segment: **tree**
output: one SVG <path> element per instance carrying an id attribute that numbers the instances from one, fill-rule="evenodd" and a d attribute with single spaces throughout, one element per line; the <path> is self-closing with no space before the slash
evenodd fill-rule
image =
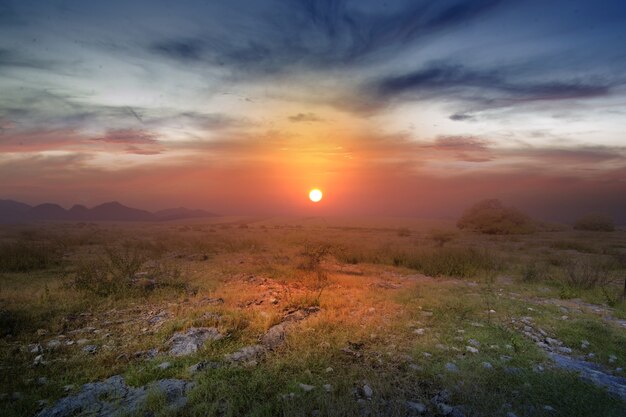
<path id="1" fill-rule="evenodd" d="M 467 209 L 457 223 L 457 227 L 461 229 L 466 229 L 487 234 L 496 234 L 500 235 L 509 234 L 525 234 L 535 232 L 535 225 L 531 218 L 516 208 L 506 207 L 497 199 L 488 199 L 480 202 Z"/>

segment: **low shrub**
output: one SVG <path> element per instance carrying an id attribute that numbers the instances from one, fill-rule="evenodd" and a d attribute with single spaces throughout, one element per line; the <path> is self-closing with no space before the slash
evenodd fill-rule
<path id="1" fill-rule="evenodd" d="M 20 240 L 13 242 L 7 242 L 0 244 L 0 272 L 25 272 L 43 269 L 59 264 L 62 258 L 62 254 L 60 248 L 56 247 L 49 243 Z"/>
<path id="2" fill-rule="evenodd" d="M 467 210 L 457 222 L 457 227 L 486 234 L 506 235 L 511 234 L 526 234 L 534 232 L 536 228 L 529 216 L 514 208 L 510 207 L 505 207 L 498 199 L 490 199 L 479 202 Z"/>
<path id="3" fill-rule="evenodd" d="M 572 287 L 580 289 L 591 289 L 599 286 L 604 287 L 615 280 L 615 264 L 608 260 L 589 257 L 581 256 L 568 261 L 565 266 L 565 282 Z"/>
<path id="4" fill-rule="evenodd" d="M 615 230 L 615 226 L 612 218 L 608 216 L 595 214 L 591 214 L 583 217 L 579 219 L 575 222 L 573 227 L 577 230 L 610 232 Z"/>
<path id="5" fill-rule="evenodd" d="M 419 271 L 427 275 L 435 277 L 440 276 L 446 276 L 466 278 L 475 277 L 485 272 L 498 270 L 499 266 L 496 258 L 485 250 L 480 250 L 473 248 L 439 248 L 441 249 L 420 250 L 410 253 L 404 255 L 404 259 L 400 259 L 398 263 L 402 265 Z"/>

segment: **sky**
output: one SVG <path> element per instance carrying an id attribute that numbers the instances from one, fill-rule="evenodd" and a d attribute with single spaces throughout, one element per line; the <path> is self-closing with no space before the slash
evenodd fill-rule
<path id="1" fill-rule="evenodd" d="M 541 219 L 567 221 L 588 213 L 605 213 L 626 224 L 626 3 L 621 0 L 405 0 L 296 0 L 162 1 L 0 0 L 0 197 L 36 204 L 46 202 L 93 205 L 113 200 L 150 210 L 182 205 L 225 214 L 268 215 L 374 215 L 452 218 L 480 199 L 496 197 Z M 317 187 L 324 191 L 324 199 L 315 205 L 307 199 L 309 189 Z"/>

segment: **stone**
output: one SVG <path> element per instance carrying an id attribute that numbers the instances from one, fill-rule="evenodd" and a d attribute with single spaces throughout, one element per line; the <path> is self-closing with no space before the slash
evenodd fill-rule
<path id="1" fill-rule="evenodd" d="M 417 402 L 407 401 L 406 404 L 408 409 L 418 414 L 423 414 L 427 411 L 427 407 L 423 403 Z"/>
<path id="2" fill-rule="evenodd" d="M 81 345 L 87 344 L 89 341 L 88 339 L 82 338 L 78 340 L 77 339 L 76 344 Z"/>
<path id="3" fill-rule="evenodd" d="M 141 410 L 150 392 L 162 393 L 166 403 L 168 414 L 175 414 L 186 405 L 186 395 L 194 383 L 175 379 L 166 379 L 157 381 L 145 386 L 133 387 L 127 385 L 122 376 L 116 375 L 104 381 L 84 384 L 79 392 L 61 399 L 52 406 L 43 410 L 35 416 L 40 417 L 57 417 L 73 415 L 88 415 L 96 417 L 134 415 Z"/>
<path id="4" fill-rule="evenodd" d="M 564 346 L 559 346 L 557 349 L 559 352 L 567 354 L 571 354 L 572 353 L 572 349 Z"/>
<path id="5" fill-rule="evenodd" d="M 617 361 L 617 359 L 616 355 L 613 355 L 613 354 L 609 356 L 608 361 L 609 363 L 613 363 Z"/>
<path id="6" fill-rule="evenodd" d="M 365 397 L 370 398 L 373 396 L 373 391 L 372 389 L 369 385 L 365 384 L 362 389 Z"/>
<path id="7" fill-rule="evenodd" d="M 470 346 L 466 346 L 466 350 L 471 353 L 475 354 L 479 353 L 479 350 L 474 347 Z"/>
<path id="8" fill-rule="evenodd" d="M 482 364 L 483 368 L 491 370 L 492 368 L 493 370 L 493 365 L 489 362 L 483 362 Z"/>
<path id="9" fill-rule="evenodd" d="M 157 368 L 163 370 L 165 370 L 171 367 L 171 363 L 166 361 L 167 362 L 162 362 L 161 364 L 157 365 Z"/>
<path id="10" fill-rule="evenodd" d="M 442 415 L 447 416 L 448 416 L 453 412 L 454 408 L 447 404 L 443 403 L 442 403 L 437 404 L 437 405 Z"/>
<path id="11" fill-rule="evenodd" d="M 422 328 L 418 328 L 413 331 L 414 334 L 419 335 L 423 335 L 425 331 L 426 330 Z"/>
<path id="12" fill-rule="evenodd" d="M 411 362 L 408 366 L 411 370 L 416 371 L 422 371 L 423 369 L 424 368 L 416 364 L 412 363 Z"/>
<path id="13" fill-rule="evenodd" d="M 545 411 L 552 412 L 556 410 L 551 406 L 549 405 L 544 405 L 543 408 Z"/>
<path id="14" fill-rule="evenodd" d="M 252 346 L 247 346 L 233 353 L 225 355 L 225 361 L 233 363 L 243 363 L 248 362 L 254 360 L 258 358 L 266 352 L 266 350 L 263 346 L 259 345 L 250 345 Z"/>
<path id="15" fill-rule="evenodd" d="M 476 347 L 480 347 L 481 346 L 480 342 L 475 339 L 469 339 L 468 342 L 471 345 Z"/>
<path id="16" fill-rule="evenodd" d="M 51 350 L 58 348 L 60 345 L 61 347 L 61 341 L 56 339 L 52 339 L 46 343 L 46 347 Z"/>
<path id="17" fill-rule="evenodd" d="M 323 387 L 326 392 L 332 392 L 333 388 L 331 384 L 324 384 Z"/>
<path id="18" fill-rule="evenodd" d="M 306 392 L 309 392 L 315 389 L 316 388 L 315 386 L 302 383 L 299 384 L 299 385 L 302 390 Z"/>
<path id="19" fill-rule="evenodd" d="M 326 373 L 330 373 L 334 371 L 335 370 L 331 367 L 327 367 L 325 370 Z"/>
<path id="20" fill-rule="evenodd" d="M 43 352 L 43 350 L 40 344 L 38 343 L 36 344 L 30 344 L 28 347 L 29 352 L 38 354 Z"/>
<path id="21" fill-rule="evenodd" d="M 97 350 L 97 346 L 95 345 L 87 345 L 82 348 L 82 350 L 86 353 L 91 354 L 95 354 Z"/>
<path id="22" fill-rule="evenodd" d="M 590 343 L 586 340 L 582 340 L 581 343 L 581 348 L 583 349 L 587 349 L 589 347 Z"/>
<path id="23" fill-rule="evenodd" d="M 38 366 L 38 365 L 42 365 L 44 363 L 43 356 L 44 355 L 40 355 L 42 354 L 38 355 L 34 358 L 33 365 Z"/>
<path id="24" fill-rule="evenodd" d="M 48 331 L 44 329 L 38 329 L 36 332 L 37 335 L 40 336 L 44 336 L 48 334 Z"/>
<path id="25" fill-rule="evenodd" d="M 449 362 L 445 364 L 445 367 L 446 371 L 454 373 L 458 373 L 459 371 L 459 369 L 456 364 Z"/>
<path id="26" fill-rule="evenodd" d="M 37 380 L 37 384 L 41 385 L 45 385 L 49 382 L 48 381 L 46 377 L 39 377 Z"/>
<path id="27" fill-rule="evenodd" d="M 198 351 L 204 344 L 207 340 L 216 341 L 222 339 L 223 336 L 218 329 L 213 327 L 209 328 L 201 327 L 197 328 L 193 327 L 184 332 L 178 332 L 173 335 L 168 342 L 171 346 L 169 353 L 173 356 L 184 356 L 192 354 Z"/>

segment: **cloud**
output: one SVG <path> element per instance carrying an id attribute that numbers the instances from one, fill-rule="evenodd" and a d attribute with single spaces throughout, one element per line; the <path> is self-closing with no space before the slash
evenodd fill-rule
<path id="1" fill-rule="evenodd" d="M 614 85 L 620 85 L 622 81 L 615 80 L 613 84 L 605 82 L 595 82 L 579 80 L 534 82 L 526 81 L 516 81 L 513 76 L 507 73 L 511 69 L 474 70 L 461 65 L 455 65 L 443 63 L 433 63 L 418 70 L 400 75 L 385 76 L 371 83 L 366 89 L 377 99 L 381 100 L 404 99 L 408 100 L 453 94 L 457 92 L 467 91 L 463 98 L 494 105 L 501 103 L 513 104 L 519 102 L 589 98 L 607 96 Z M 460 120 L 458 115 L 455 120 Z"/>
<path id="2" fill-rule="evenodd" d="M 117 130 L 108 130 L 105 135 L 92 139 L 94 140 L 109 143 L 138 145 L 150 145 L 157 144 L 158 141 L 153 133 L 145 131 L 129 129 L 121 129 Z"/>
<path id="3" fill-rule="evenodd" d="M 280 73 L 296 68 L 330 68 L 358 64 L 365 60 L 381 60 L 385 55 L 418 42 L 424 42 L 429 36 L 466 23 L 489 11 L 505 1 L 501 0 L 459 0 L 447 2 L 416 1 L 388 4 L 383 10 L 365 2 L 354 3 L 343 0 L 290 0 L 270 8 L 254 9 L 253 24 L 245 25 L 247 14 L 240 15 L 237 30 L 226 26 L 229 21 L 217 21 L 201 33 L 194 36 L 169 37 L 150 43 L 147 47 L 148 52 L 184 63 L 207 63 L 217 66 L 225 66 L 237 72 L 260 74 Z M 221 32 L 228 32 L 228 38 Z"/>
<path id="4" fill-rule="evenodd" d="M 313 113 L 297 113 L 299 114 L 292 115 L 287 118 L 292 122 L 319 122 L 325 120 Z"/>

